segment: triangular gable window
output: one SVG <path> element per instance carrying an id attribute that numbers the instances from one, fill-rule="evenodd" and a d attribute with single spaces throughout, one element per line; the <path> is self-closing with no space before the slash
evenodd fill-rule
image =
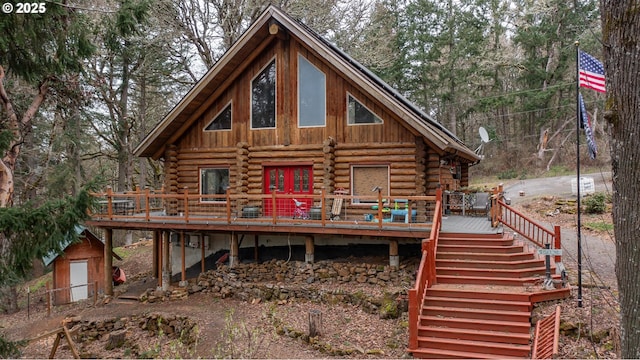
<path id="1" fill-rule="evenodd" d="M 206 126 L 205 131 L 227 130 L 231 130 L 231 122 L 232 118 L 231 103 L 229 103 L 225 108 L 216 115 L 209 125 Z"/>
<path id="2" fill-rule="evenodd" d="M 348 125 L 371 124 L 382 124 L 383 120 L 375 114 L 365 106 L 359 101 L 349 94 L 348 97 Z"/>

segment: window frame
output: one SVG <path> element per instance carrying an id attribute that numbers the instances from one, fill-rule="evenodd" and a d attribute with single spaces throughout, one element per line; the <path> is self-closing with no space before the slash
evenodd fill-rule
<path id="1" fill-rule="evenodd" d="M 301 53 L 298 53 L 298 70 L 297 77 L 298 75 L 297 88 L 297 106 L 298 128 L 313 128 L 326 127 L 327 115 L 327 77 L 326 73 L 319 68 Z M 301 84 L 302 80 L 301 73 L 301 59 L 307 62 L 312 68 L 316 69 L 319 73 L 323 75 L 323 83 L 322 83 L 324 91 L 323 108 L 323 124 L 302 125 L 301 109 Z"/>
<path id="2" fill-rule="evenodd" d="M 373 163 L 369 164 L 350 164 L 350 190 L 353 197 L 352 205 L 356 205 L 367 206 L 377 205 L 377 200 L 362 200 L 357 197 L 360 196 L 368 196 L 363 194 L 356 194 L 354 187 L 355 183 L 355 173 L 354 169 L 359 168 L 386 168 L 387 172 L 387 181 L 386 188 L 387 192 L 385 195 L 383 191 L 383 197 L 389 197 L 391 190 L 391 171 L 390 164 L 386 163 Z M 372 193 L 371 196 L 377 196 L 377 193 Z"/>
<path id="3" fill-rule="evenodd" d="M 349 92 L 347 92 L 346 97 L 346 116 L 345 116 L 348 126 L 360 126 L 383 125 L 384 121 L 382 117 L 377 114 L 364 104 L 355 96 Z M 350 120 L 349 102 L 349 98 L 353 98 L 353 100 L 363 107 L 377 118 L 381 121 L 380 122 L 368 123 L 351 123 Z"/>
<path id="4" fill-rule="evenodd" d="M 232 131 L 233 123 L 233 106 L 232 101 L 227 102 L 224 107 L 213 116 L 211 121 L 206 124 L 203 129 L 204 132 L 211 132 L 228 131 Z M 230 112 L 230 124 L 228 129 L 212 129 L 214 130 L 207 129 L 210 125 L 214 123 L 217 118 L 224 112 L 227 110 L 228 108 Z"/>
<path id="5" fill-rule="evenodd" d="M 220 166 L 210 166 L 212 167 L 206 166 L 208 167 L 199 167 L 198 172 L 199 177 L 198 180 L 198 187 L 199 195 L 203 196 L 198 200 L 202 203 L 226 203 L 226 196 L 224 200 L 207 200 L 204 196 L 210 196 L 221 195 L 226 194 L 226 188 L 224 193 L 203 193 L 203 184 L 204 186 L 203 177 L 205 172 L 209 170 L 227 170 L 227 189 L 230 185 L 230 181 L 231 175 L 230 167 Z"/>
<path id="6" fill-rule="evenodd" d="M 277 129 L 277 114 L 278 92 L 278 76 L 277 61 L 275 55 L 258 71 L 256 75 L 252 77 L 250 81 L 249 91 L 250 113 L 249 111 L 250 119 L 250 129 L 253 130 Z M 273 112 L 274 116 L 273 123 L 274 123 L 273 127 L 254 127 L 253 121 L 254 117 L 253 107 L 254 103 L 253 98 L 254 80 L 260 76 L 272 63 L 274 67 L 274 105 Z"/>

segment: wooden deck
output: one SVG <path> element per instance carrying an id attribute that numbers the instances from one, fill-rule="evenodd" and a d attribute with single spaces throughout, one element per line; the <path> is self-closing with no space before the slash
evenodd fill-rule
<path id="1" fill-rule="evenodd" d="M 503 233 L 503 229 L 502 224 L 495 228 L 491 227 L 491 223 L 486 216 L 470 216 L 452 215 L 442 216 L 442 226 L 440 231 L 446 233 L 456 233 L 479 234 L 494 234 Z"/>
<path id="2" fill-rule="evenodd" d="M 313 219 L 309 211 L 304 218 L 293 218 L 293 195 L 264 194 L 255 196 L 227 194 L 205 202 L 202 195 L 192 194 L 153 194 L 148 191 L 120 194 L 109 192 L 96 195 L 100 201 L 87 225 L 113 229 L 232 232 L 260 234 L 273 233 L 321 234 L 425 239 L 429 238 L 432 226 L 432 208 L 437 196 L 413 196 L 402 199 L 383 199 L 381 195 L 370 197 L 356 197 L 339 194 L 323 194 L 307 195 L 304 199 L 315 205 L 318 211 Z M 462 232 L 474 234 L 493 234 L 502 232 L 501 227 L 492 228 L 487 216 L 476 216 L 446 215 L 443 219 L 441 232 Z M 335 218 L 327 211 L 319 211 L 338 200 L 342 202 L 341 210 Z M 245 213 L 246 208 L 239 205 L 253 202 L 263 209 L 276 209 L 265 214 L 260 209 L 253 213 Z M 290 204 L 289 208 L 276 208 L 279 203 Z M 371 202 L 386 205 L 372 207 Z M 366 200 L 370 203 L 362 204 Z"/>
<path id="3" fill-rule="evenodd" d="M 259 219 L 234 219 L 228 223 L 224 219 L 191 220 L 187 222 L 179 217 L 156 218 L 148 220 L 141 216 L 130 216 L 111 219 L 94 219 L 87 222 L 88 225 L 111 228 L 144 230 L 169 229 L 191 231 L 229 231 L 253 233 L 291 233 L 380 236 L 411 238 L 428 238 L 431 228 L 429 224 L 384 223 L 380 228 L 377 223 L 361 221 L 327 221 L 324 225 L 319 221 L 312 220 L 288 219 L 281 220 L 275 225 L 271 223 L 269 218 Z M 504 232 L 502 226 L 492 228 L 491 223 L 486 217 L 453 215 L 443 217 L 441 233 L 496 234 Z"/>

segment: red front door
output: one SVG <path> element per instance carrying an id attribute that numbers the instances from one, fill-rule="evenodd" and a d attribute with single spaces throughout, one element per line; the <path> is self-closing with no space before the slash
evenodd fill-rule
<path id="1" fill-rule="evenodd" d="M 274 189 L 277 194 L 313 194 L 312 166 L 308 165 L 299 166 L 268 166 L 264 168 L 264 185 L 263 190 L 265 194 L 271 194 Z M 295 209 L 295 202 L 290 198 L 276 198 L 276 214 L 279 216 L 293 216 Z M 271 217 L 273 213 L 273 204 L 271 199 L 264 201 L 264 214 Z M 308 212 L 313 203 L 312 199 L 299 198 L 301 199 L 296 199 L 304 204 L 303 207 L 305 212 Z"/>

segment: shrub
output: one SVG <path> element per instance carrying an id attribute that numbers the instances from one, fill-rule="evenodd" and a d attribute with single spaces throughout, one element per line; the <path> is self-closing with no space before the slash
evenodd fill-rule
<path id="1" fill-rule="evenodd" d="M 514 169 L 509 169 L 511 170 L 508 170 L 501 172 L 497 175 L 498 179 L 513 179 L 517 177 L 518 176 L 518 172 Z"/>
<path id="2" fill-rule="evenodd" d="M 606 210 L 606 194 L 601 192 L 595 194 L 585 199 L 585 209 L 586 213 L 595 214 L 603 214 Z"/>

